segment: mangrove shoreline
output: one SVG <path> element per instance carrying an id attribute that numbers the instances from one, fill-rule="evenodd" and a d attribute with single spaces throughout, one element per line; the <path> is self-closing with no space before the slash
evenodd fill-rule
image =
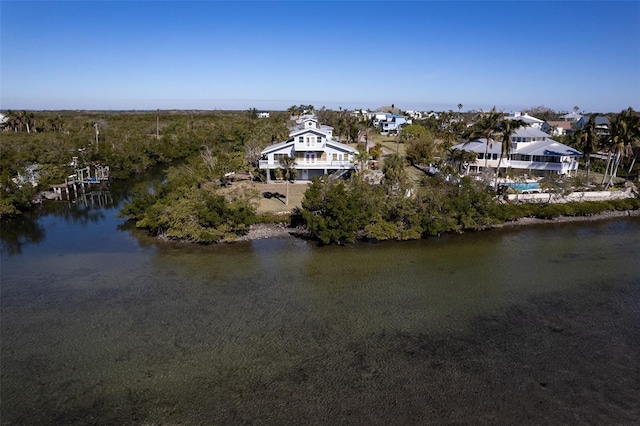
<path id="1" fill-rule="evenodd" d="M 640 217 L 640 210 L 627 210 L 623 211 L 612 210 L 601 212 L 586 216 L 560 216 L 548 219 L 546 218 L 524 217 L 491 226 L 484 230 L 500 229 L 507 227 L 553 224 L 575 222 L 588 222 L 605 220 L 626 217 Z M 311 238 L 310 233 L 303 227 L 292 227 L 283 222 L 281 223 L 260 223 L 252 225 L 249 232 L 245 235 L 239 237 L 237 241 L 250 241 L 263 239 L 280 238 Z"/>

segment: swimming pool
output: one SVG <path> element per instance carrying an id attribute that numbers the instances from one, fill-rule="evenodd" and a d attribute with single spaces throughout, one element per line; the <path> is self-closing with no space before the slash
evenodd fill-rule
<path id="1" fill-rule="evenodd" d="M 519 191 L 523 191 L 540 190 L 540 186 L 539 186 L 538 182 L 532 182 L 522 183 L 511 182 L 507 183 L 502 184 L 508 187 Z"/>

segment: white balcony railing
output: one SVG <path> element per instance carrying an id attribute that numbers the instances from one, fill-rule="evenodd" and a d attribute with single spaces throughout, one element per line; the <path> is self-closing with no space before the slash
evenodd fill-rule
<path id="1" fill-rule="evenodd" d="M 339 168 L 353 168 L 353 163 L 347 160 L 337 161 L 322 161 L 317 159 L 313 160 L 302 159 L 295 162 L 295 169 L 315 169 L 328 168 L 332 169 Z M 279 161 L 275 160 L 271 162 L 267 160 L 259 160 L 259 167 L 265 169 L 275 169 L 280 167 Z"/>
<path id="2" fill-rule="evenodd" d="M 502 168 L 526 169 L 537 170 L 544 170 L 565 172 L 577 170 L 578 165 L 577 161 L 569 162 L 544 162 L 524 161 L 503 159 L 499 166 Z M 487 160 L 487 167 L 496 168 L 499 162 L 498 160 Z M 484 159 L 480 159 L 476 161 L 475 165 L 483 167 L 485 164 Z"/>

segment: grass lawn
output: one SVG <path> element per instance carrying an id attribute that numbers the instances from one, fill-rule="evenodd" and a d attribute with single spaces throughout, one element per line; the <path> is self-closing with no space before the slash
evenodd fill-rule
<path id="1" fill-rule="evenodd" d="M 403 156 L 406 155 L 406 150 L 404 144 L 396 144 L 396 136 L 385 136 L 378 134 L 370 134 L 369 140 L 375 143 L 380 143 L 383 148 L 383 155 L 386 155 L 395 153 L 398 149 L 398 153 Z"/>
<path id="2" fill-rule="evenodd" d="M 270 213 L 279 213 L 290 212 L 296 207 L 301 207 L 302 200 L 309 183 L 291 183 L 288 185 L 289 189 L 289 203 L 285 205 L 285 195 L 287 191 L 285 183 L 281 182 L 264 183 L 254 182 L 245 180 L 236 182 L 224 190 L 231 191 L 241 188 L 250 188 L 258 192 L 258 205 L 257 214 Z"/>

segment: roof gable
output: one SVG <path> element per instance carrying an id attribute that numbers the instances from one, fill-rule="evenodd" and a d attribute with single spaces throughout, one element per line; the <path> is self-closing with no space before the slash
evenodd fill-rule
<path id="1" fill-rule="evenodd" d="M 268 154 L 282 149 L 287 147 L 291 147 L 296 143 L 292 140 L 287 140 L 289 141 L 286 141 L 267 146 L 266 148 L 261 151 L 261 154 Z"/>
<path id="2" fill-rule="evenodd" d="M 291 132 L 289 137 L 297 137 L 302 136 L 306 134 L 313 134 L 317 136 L 323 136 L 327 138 L 330 138 L 329 134 L 325 130 L 317 128 L 302 128 L 304 129 L 299 129 Z"/>
<path id="3" fill-rule="evenodd" d="M 345 144 L 331 140 L 327 142 L 327 146 L 333 147 L 334 148 L 345 152 L 356 153 L 358 152 L 357 149 Z"/>

